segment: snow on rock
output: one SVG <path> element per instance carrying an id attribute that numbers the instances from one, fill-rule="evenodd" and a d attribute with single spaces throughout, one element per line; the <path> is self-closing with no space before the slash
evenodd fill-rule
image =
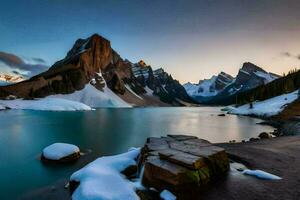
<path id="1" fill-rule="evenodd" d="M 254 176 L 261 179 L 272 180 L 279 180 L 283 178 L 277 176 L 261 170 L 251 170 L 247 169 L 242 172 L 242 173 L 246 175 L 249 175 Z"/>
<path id="2" fill-rule="evenodd" d="M 164 200 L 176 200 L 176 196 L 169 191 L 167 190 L 163 190 L 160 194 L 160 198 Z"/>
<path id="3" fill-rule="evenodd" d="M 264 81 L 265 83 L 266 84 L 273 81 L 274 80 L 278 78 L 278 76 L 276 76 L 271 73 L 266 73 L 261 71 L 258 71 L 254 72 L 256 75 L 266 80 Z"/>
<path id="4" fill-rule="evenodd" d="M 91 110 L 91 107 L 88 106 L 82 103 L 64 99 L 56 98 L 51 98 L 47 97 L 42 99 L 30 100 L 17 99 L 13 100 L 0 100 L 0 105 L 4 107 L 7 107 L 13 109 L 36 110 L 53 111 L 68 111 L 87 110 Z"/>
<path id="5" fill-rule="evenodd" d="M 286 106 L 294 101 L 298 98 L 298 91 L 294 91 L 294 92 L 286 94 L 285 94 L 275 97 L 262 101 L 253 102 L 253 108 L 250 108 L 249 104 L 247 104 L 234 108 L 228 113 L 232 114 L 245 115 L 250 115 L 263 116 L 267 117 L 279 114 Z"/>
<path id="6" fill-rule="evenodd" d="M 91 107 L 97 108 L 102 107 L 133 107 L 123 100 L 106 86 L 103 89 L 103 91 L 101 91 L 96 88 L 92 85 L 87 83 L 83 89 L 70 94 L 60 94 L 49 96 L 49 98 L 58 98 L 70 100 L 80 102 L 85 104 Z"/>
<path id="7" fill-rule="evenodd" d="M 72 200 L 97 200 L 95 199 L 104 200 L 135 200 L 140 199 L 135 192 L 135 187 L 133 183 L 126 179 L 124 175 L 121 174 L 121 171 L 132 165 L 137 165 L 136 159 L 140 153 L 140 148 L 134 148 L 125 153 L 113 156 L 107 156 L 101 157 L 97 159 L 78 171 L 72 174 L 70 180 L 73 181 L 80 182 L 79 186 L 76 189 L 72 195 Z"/>
<path id="8" fill-rule="evenodd" d="M 77 154 L 80 153 L 80 149 L 76 146 L 71 144 L 63 143 L 55 143 L 43 149 L 43 154 L 44 158 L 48 159 L 49 160 L 59 160 L 63 158 L 67 157 L 73 154 Z"/>
<path id="9" fill-rule="evenodd" d="M 142 100 L 143 100 L 143 98 L 133 91 L 129 85 L 127 84 L 125 84 L 125 88 L 138 98 Z"/>
<path id="10" fill-rule="evenodd" d="M 146 95 L 150 96 L 153 95 L 153 90 L 152 90 L 147 86 L 144 88 L 146 92 L 145 96 Z"/>

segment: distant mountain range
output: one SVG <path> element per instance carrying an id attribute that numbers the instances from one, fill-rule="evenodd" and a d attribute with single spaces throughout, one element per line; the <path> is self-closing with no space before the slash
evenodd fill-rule
<path id="1" fill-rule="evenodd" d="M 146 106 L 153 105 L 157 106 L 176 105 L 180 105 L 184 102 L 193 102 L 186 92 L 183 86 L 170 75 L 161 68 L 153 71 L 150 66 L 141 61 L 137 63 L 132 63 L 127 60 L 123 60 L 117 52 L 111 48 L 110 41 L 96 34 L 86 39 L 78 39 L 73 46 L 64 59 L 57 62 L 46 71 L 30 78 L 30 79 L 14 84 L 0 87 L 0 98 L 6 98 L 12 95 L 18 98 L 23 98 L 28 99 L 59 95 L 60 98 L 66 98 L 82 102 L 94 107 L 126 105 L 125 104 L 136 106 Z"/>
<path id="2" fill-rule="evenodd" d="M 200 80 L 198 84 L 187 83 L 183 85 L 187 92 L 189 96 L 199 103 L 212 104 L 221 104 L 222 100 L 238 94 L 269 83 L 280 77 L 280 76 L 266 71 L 259 67 L 249 62 L 245 62 L 235 78 L 230 75 L 223 72 L 209 79 Z"/>
<path id="3" fill-rule="evenodd" d="M 116 51 L 111 48 L 110 41 L 96 34 L 86 39 L 78 39 L 63 60 L 58 61 L 46 71 L 38 74 L 26 80 L 22 75 L 0 74 L 0 98 L 4 99 L 12 96 L 19 98 L 31 99 L 52 96 L 80 102 L 93 107 L 154 106 L 187 105 L 198 103 L 199 104 L 232 104 L 239 99 L 239 102 L 248 101 L 252 98 L 253 91 L 257 88 L 267 85 L 281 76 L 266 71 L 252 63 L 248 62 L 243 64 L 236 77 L 223 72 L 208 79 L 200 80 L 197 84 L 189 83 L 182 85 L 162 68 L 154 69 L 142 60 L 137 63 L 134 63 L 122 58 Z M 3 57 L 2 61 L 12 66 L 12 59 L 7 59 L 17 57 L 10 54 L 2 53 Z M 30 69 L 31 66 L 21 61 L 13 65 L 18 69 Z M 252 96 L 245 96 L 247 92 Z M 263 94 L 260 89 L 261 96 Z"/>
<path id="4" fill-rule="evenodd" d="M 23 76 L 19 75 L 4 74 L 0 74 L 0 86 L 3 86 L 16 83 L 20 82 L 26 79 Z"/>

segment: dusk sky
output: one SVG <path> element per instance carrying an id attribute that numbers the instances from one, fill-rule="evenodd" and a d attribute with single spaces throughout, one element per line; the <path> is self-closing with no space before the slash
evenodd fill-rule
<path id="1" fill-rule="evenodd" d="M 75 0 L 29 0 L 23 1 L 11 0 L 7 1 L 1 0 L 0 13 L 0 51 L 6 52 L 29 58 L 43 58 L 49 66 L 56 61 L 62 59 L 78 38 L 85 38 L 94 33 L 98 33 L 111 41 L 114 49 L 123 57 L 135 63 L 141 59 L 154 68 L 162 67 L 182 83 L 189 81 L 196 82 L 200 79 L 206 78 L 223 71 L 235 76 L 243 62 L 249 61 L 261 66 L 266 70 L 281 74 L 292 68 L 300 67 L 300 1 L 280 0 L 263 0 L 259 1 L 231 0 L 216 1 L 184 0 L 178 1 L 174 0 L 146 1 L 138 0 L 118 1 L 114 0 L 106 1 L 97 0 L 93 1 Z"/>

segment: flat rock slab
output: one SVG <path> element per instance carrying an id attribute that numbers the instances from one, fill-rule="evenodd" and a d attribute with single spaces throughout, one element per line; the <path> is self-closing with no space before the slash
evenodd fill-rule
<path id="1" fill-rule="evenodd" d="M 167 189 L 178 195 L 192 192 L 195 194 L 203 189 L 215 179 L 219 178 L 225 175 L 229 169 L 229 160 L 227 154 L 223 148 L 212 145 L 209 141 L 198 138 L 194 136 L 180 135 L 168 135 L 167 137 L 155 138 L 148 138 L 142 150 L 141 161 L 144 166 L 143 184 L 149 187 L 153 187 L 159 190 Z"/>

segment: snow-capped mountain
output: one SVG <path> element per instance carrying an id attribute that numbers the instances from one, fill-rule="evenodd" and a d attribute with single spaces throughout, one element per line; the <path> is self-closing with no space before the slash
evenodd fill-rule
<path id="1" fill-rule="evenodd" d="M 230 75 L 225 73 L 226 72 L 222 72 L 217 75 L 218 76 L 213 76 L 209 79 L 200 80 L 198 84 L 196 84 L 190 83 L 190 82 L 183 85 L 188 94 L 189 95 L 194 98 L 196 97 L 199 98 L 204 97 L 202 98 L 208 97 L 215 96 L 221 91 L 228 85 L 233 82 L 234 78 Z"/>
<path id="2" fill-rule="evenodd" d="M 25 80 L 25 78 L 19 75 L 2 74 L 1 74 L 0 75 L 0 86 L 8 85 L 20 82 L 24 80 Z"/>
<path id="3" fill-rule="evenodd" d="M 57 62 L 46 71 L 35 76 L 23 82 L 11 85 L 0 87 L 0 98 L 5 99 L 10 96 L 10 97 L 31 99 L 36 98 L 52 97 L 65 99 L 86 104 L 91 107 L 114 107 L 143 106 L 152 105 L 160 106 L 173 104 L 181 101 L 190 100 L 183 87 L 175 80 L 171 76 L 164 72 L 161 75 L 158 70 L 154 75 L 151 67 L 142 62 L 134 64 L 127 60 L 123 60 L 117 52 L 111 48 L 110 41 L 96 34 L 86 39 L 78 39 L 73 46 L 64 59 Z M 167 90 L 163 94 L 161 90 Z"/>
<path id="4" fill-rule="evenodd" d="M 235 78 L 223 72 L 221 72 L 218 76 L 214 76 L 210 79 L 201 80 L 198 84 L 186 83 L 184 86 L 186 90 L 190 97 L 191 97 L 195 100 L 200 103 L 212 103 L 219 102 L 228 97 L 232 95 L 252 89 L 257 87 L 261 85 L 264 85 L 280 77 L 275 74 L 267 72 L 261 68 L 249 62 L 245 62 Z"/>
<path id="5" fill-rule="evenodd" d="M 266 84 L 280 77 L 280 76 L 277 75 L 272 73 L 267 72 L 261 68 L 249 62 L 245 62 L 239 71 L 235 81 L 234 82 L 234 83 L 230 89 L 230 93 L 234 93 L 238 91 L 243 91 L 251 89 L 256 87 L 262 85 Z"/>

